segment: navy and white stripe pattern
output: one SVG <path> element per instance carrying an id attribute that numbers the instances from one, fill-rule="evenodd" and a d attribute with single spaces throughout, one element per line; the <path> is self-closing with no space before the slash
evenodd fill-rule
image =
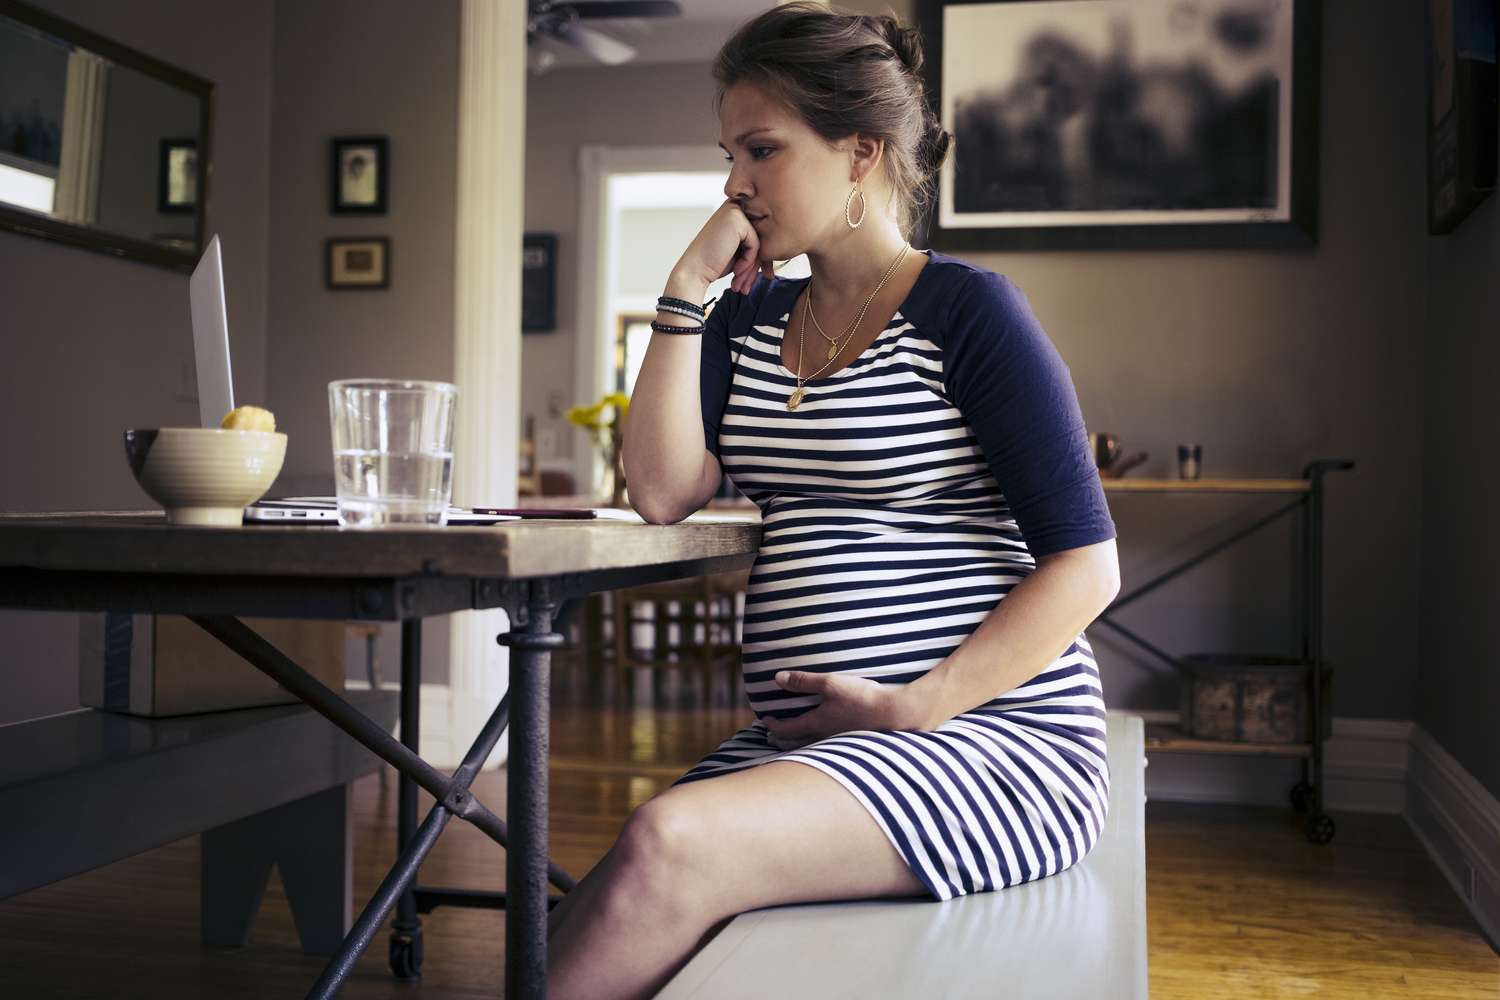
<path id="1" fill-rule="evenodd" d="M 1075 864 L 1091 849 L 1105 820 L 1109 786 L 1102 687 L 1091 647 L 1082 632 L 1041 674 L 931 731 L 853 731 L 785 752 L 770 746 L 761 716 L 795 717 L 818 703 L 818 696 L 783 692 L 772 677 L 780 669 L 841 672 L 904 685 L 946 658 L 1036 565 L 978 442 L 945 388 L 943 350 L 899 312 L 861 357 L 837 372 L 807 383 L 807 396 L 795 412 L 785 409 L 796 380 L 780 361 L 780 345 L 790 317 L 785 310 L 776 320 L 752 325 L 734 369 L 717 443 L 722 467 L 763 512 L 763 540 L 745 598 L 743 685 L 758 721 L 729 738 L 673 784 L 694 781 L 775 760 L 801 761 L 830 775 L 856 796 L 936 900 L 1009 886 L 1053 874 Z"/>

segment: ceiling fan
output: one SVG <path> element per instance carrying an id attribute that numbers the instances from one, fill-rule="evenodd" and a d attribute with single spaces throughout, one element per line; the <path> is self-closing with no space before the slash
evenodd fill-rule
<path id="1" fill-rule="evenodd" d="M 607 65 L 618 65 L 632 60 L 637 53 L 634 48 L 598 30 L 582 25 L 580 21 L 632 18 L 674 17 L 682 14 L 681 5 L 674 0 L 577 0 L 557 2 L 553 0 L 529 0 L 527 34 L 528 47 L 532 46 L 538 37 L 546 37 L 577 48 L 596 60 Z M 544 70 L 551 60 L 546 59 L 536 68 Z"/>

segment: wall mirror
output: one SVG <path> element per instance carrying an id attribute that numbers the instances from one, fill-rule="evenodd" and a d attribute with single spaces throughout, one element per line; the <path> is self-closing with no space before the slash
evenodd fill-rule
<path id="1" fill-rule="evenodd" d="M 208 176 L 212 83 L 16 0 L 0 0 L 0 228 L 190 272 L 201 252 Z"/>

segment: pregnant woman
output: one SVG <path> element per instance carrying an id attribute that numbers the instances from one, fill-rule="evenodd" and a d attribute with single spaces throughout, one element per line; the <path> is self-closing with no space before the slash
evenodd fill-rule
<path id="1" fill-rule="evenodd" d="M 724 45 L 714 64 L 721 143 L 731 164 L 726 197 L 671 271 L 632 399 L 623 455 L 633 505 L 651 523 L 679 522 L 715 496 L 725 471 L 762 512 L 763 539 L 750 579 L 744 617 L 743 688 L 757 719 L 633 813 L 610 852 L 550 914 L 549 989 L 555 998 L 650 997 L 732 916 L 751 909 L 796 902 L 908 896 L 941 901 L 1050 876 L 1075 864 L 1094 846 L 1107 815 L 1105 708 L 1098 669 L 1084 631 L 1120 589 L 1114 531 L 1068 370 L 1013 282 L 983 267 L 907 242 L 951 140 L 928 111 L 919 74 L 922 58 L 917 34 L 890 17 L 846 14 L 816 3 L 784 3 L 746 24 Z M 771 263 L 807 254 L 811 278 L 780 279 Z M 732 285 L 705 317 L 702 304 L 710 283 L 733 271 Z"/>

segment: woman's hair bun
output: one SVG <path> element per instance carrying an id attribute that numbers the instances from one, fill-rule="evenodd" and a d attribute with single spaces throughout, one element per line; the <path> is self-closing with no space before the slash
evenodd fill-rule
<path id="1" fill-rule="evenodd" d="M 896 53 L 909 72 L 916 74 L 920 72 L 924 59 L 920 34 L 917 29 L 904 26 L 894 17 L 887 15 L 879 15 L 874 18 L 878 31 Z"/>
<path id="2" fill-rule="evenodd" d="M 953 140 L 952 134 L 945 130 L 939 121 L 932 119 L 923 140 L 920 153 L 923 167 L 929 174 L 937 172 L 946 160 Z"/>

